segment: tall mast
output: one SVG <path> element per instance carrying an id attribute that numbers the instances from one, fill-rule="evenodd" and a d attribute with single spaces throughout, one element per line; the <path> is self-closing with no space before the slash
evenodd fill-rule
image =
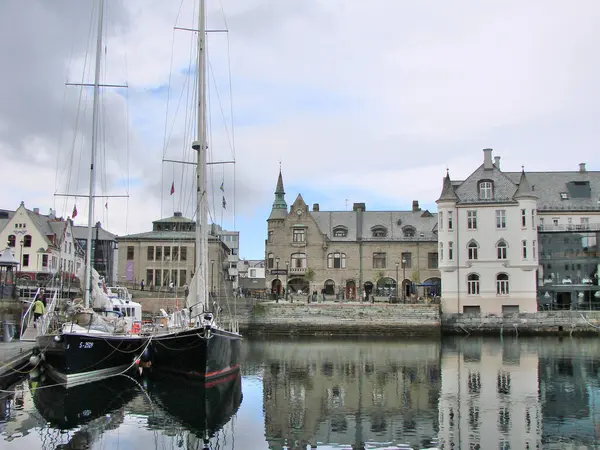
<path id="1" fill-rule="evenodd" d="M 99 102 L 99 89 L 101 61 L 104 0 L 99 0 L 97 42 L 96 51 L 95 72 L 93 101 L 92 132 L 91 161 L 90 170 L 89 200 L 88 219 L 88 231 L 86 247 L 86 262 L 84 304 L 86 308 L 90 306 L 92 287 L 92 260 L 91 256 L 92 252 L 94 209 L 95 171 L 95 161 L 97 146 L 99 122 L 98 112 Z"/>
<path id="2" fill-rule="evenodd" d="M 196 303 L 204 303 L 206 309 L 208 305 L 207 289 L 201 284 L 208 280 L 207 227 L 206 194 L 207 189 L 206 174 L 206 152 L 207 148 L 206 129 L 206 78 L 205 61 L 206 57 L 205 50 L 206 39 L 205 26 L 205 0 L 199 0 L 198 28 L 197 81 L 198 100 L 197 121 L 197 138 L 192 147 L 198 151 L 197 160 L 197 195 L 196 216 L 197 220 L 196 231 L 196 296 Z"/>

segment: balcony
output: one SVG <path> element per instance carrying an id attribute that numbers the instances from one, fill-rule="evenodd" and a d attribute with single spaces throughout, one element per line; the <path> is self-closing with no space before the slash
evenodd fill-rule
<path id="1" fill-rule="evenodd" d="M 538 232 L 577 232 L 596 231 L 600 231 L 600 223 L 592 223 L 590 224 L 571 224 L 555 225 L 551 224 L 545 225 L 538 225 Z"/>
<path id="2" fill-rule="evenodd" d="M 306 271 L 306 267 L 290 267 L 288 271 L 289 275 L 304 275 Z"/>

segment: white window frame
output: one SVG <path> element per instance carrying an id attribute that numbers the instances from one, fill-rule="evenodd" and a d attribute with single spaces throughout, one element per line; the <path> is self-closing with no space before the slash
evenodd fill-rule
<path id="1" fill-rule="evenodd" d="M 506 243 L 507 242 L 501 241 L 496 245 L 497 251 L 497 259 L 500 260 L 506 260 L 507 258 L 507 249 L 508 247 Z"/>
<path id="2" fill-rule="evenodd" d="M 477 260 L 478 258 L 478 251 L 479 245 L 475 242 L 471 241 L 468 245 L 468 260 Z"/>
<path id="3" fill-rule="evenodd" d="M 471 273 L 467 275 L 467 294 L 470 295 L 479 295 L 480 293 L 480 279 L 479 275 L 474 273 Z M 473 280 L 469 279 L 472 275 L 477 277 L 477 278 Z"/>
<path id="4" fill-rule="evenodd" d="M 448 230 L 450 231 L 454 229 L 453 226 L 453 213 L 452 211 L 448 211 Z"/>
<path id="5" fill-rule="evenodd" d="M 522 228 L 526 228 L 527 224 L 526 226 L 527 210 L 525 209 L 521 209 L 521 226 Z"/>
<path id="6" fill-rule="evenodd" d="M 302 228 L 293 228 L 293 242 L 296 243 L 304 243 L 306 239 L 306 229 Z"/>
<path id="7" fill-rule="evenodd" d="M 477 210 L 468 210 L 467 213 L 467 229 L 476 230 L 477 228 Z"/>
<path id="8" fill-rule="evenodd" d="M 493 199 L 493 183 L 490 181 L 481 181 L 479 184 L 479 198 L 484 200 L 488 200 Z"/>
<path id="9" fill-rule="evenodd" d="M 508 274 L 502 273 L 496 275 L 496 283 L 497 295 L 502 295 L 500 296 L 509 295 L 510 290 L 509 289 L 509 279 Z M 500 276 L 506 276 L 506 279 L 499 279 Z"/>
<path id="10" fill-rule="evenodd" d="M 522 257 L 523 259 L 527 259 L 527 240 L 522 240 Z"/>
<path id="11" fill-rule="evenodd" d="M 496 210 L 496 228 L 499 229 L 506 229 L 506 210 Z"/>
<path id="12" fill-rule="evenodd" d="M 449 261 L 453 261 L 454 260 L 453 256 L 453 243 L 454 242 L 450 241 L 448 243 L 448 259 Z"/>

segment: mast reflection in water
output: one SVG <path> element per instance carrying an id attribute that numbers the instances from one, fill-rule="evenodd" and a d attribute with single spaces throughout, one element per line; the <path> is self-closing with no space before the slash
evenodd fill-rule
<path id="1" fill-rule="evenodd" d="M 243 343 L 243 380 L 238 376 L 208 392 L 182 379 L 136 381 L 122 376 L 68 390 L 33 380 L 19 382 L 23 389 L 0 400 L 0 449 L 50 449 L 161 449 L 166 448 L 203 449 L 207 437 L 209 449 L 306 449 L 309 445 L 321 449 L 387 449 L 412 448 L 476 449 L 597 448 L 600 436 L 600 340 L 579 338 L 489 339 L 470 336 L 431 341 L 398 341 L 300 340 L 272 341 L 248 340 Z"/>

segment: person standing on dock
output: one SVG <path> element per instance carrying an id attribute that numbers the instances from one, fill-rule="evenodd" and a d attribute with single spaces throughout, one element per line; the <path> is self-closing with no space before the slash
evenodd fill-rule
<path id="1" fill-rule="evenodd" d="M 34 320 L 34 327 L 37 328 L 37 322 L 39 318 L 43 316 L 45 310 L 44 305 L 44 304 L 40 298 L 38 297 L 33 306 Z"/>

